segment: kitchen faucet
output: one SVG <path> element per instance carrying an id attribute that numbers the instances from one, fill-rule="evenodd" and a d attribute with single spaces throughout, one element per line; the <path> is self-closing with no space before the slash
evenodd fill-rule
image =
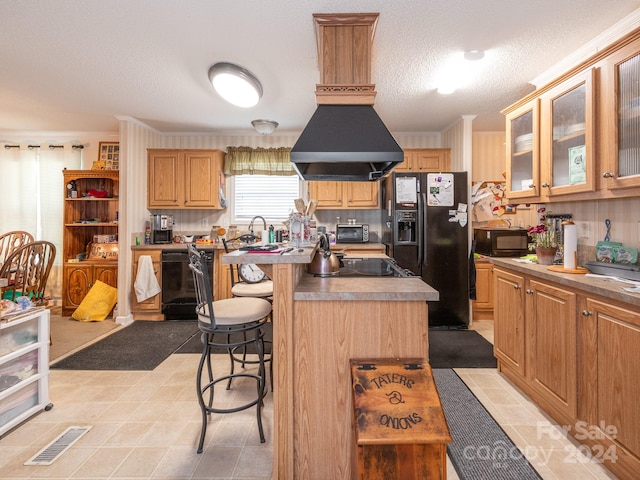
<path id="1" fill-rule="evenodd" d="M 264 227 L 263 230 L 266 230 L 267 228 L 267 224 L 265 218 L 261 216 L 254 216 L 251 220 L 249 226 L 249 230 L 252 235 L 254 233 L 253 228 L 254 223 L 257 218 L 262 219 Z"/>

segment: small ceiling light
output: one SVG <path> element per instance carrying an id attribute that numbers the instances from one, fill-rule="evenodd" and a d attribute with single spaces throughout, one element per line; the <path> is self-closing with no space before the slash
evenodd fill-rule
<path id="1" fill-rule="evenodd" d="M 274 132 L 276 128 L 280 125 L 275 121 L 263 119 L 256 119 L 251 122 L 256 131 L 264 135 L 268 135 Z"/>
<path id="2" fill-rule="evenodd" d="M 217 92 L 223 98 L 230 103 L 237 106 L 247 108 L 255 106 L 260 99 L 263 93 L 262 85 L 259 81 L 252 73 L 240 66 L 231 63 L 223 62 L 214 64 L 210 69 L 208 73 L 210 81 Z"/>
<path id="3" fill-rule="evenodd" d="M 464 59 L 468 61 L 477 61 L 483 59 L 485 54 L 484 51 L 480 50 L 470 50 L 464 52 Z"/>

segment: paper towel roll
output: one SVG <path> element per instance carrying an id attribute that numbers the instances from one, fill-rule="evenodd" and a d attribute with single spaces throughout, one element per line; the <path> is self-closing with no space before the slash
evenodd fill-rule
<path id="1" fill-rule="evenodd" d="M 573 222 L 563 221 L 564 233 L 563 265 L 565 269 L 577 269 L 577 230 L 576 226 Z"/>
<path id="2" fill-rule="evenodd" d="M 267 230 L 262 230 L 261 239 L 262 246 L 263 245 L 267 245 L 269 242 L 269 231 Z"/>

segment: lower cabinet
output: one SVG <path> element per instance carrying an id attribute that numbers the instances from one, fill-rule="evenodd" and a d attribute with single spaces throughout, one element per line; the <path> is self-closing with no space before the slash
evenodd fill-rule
<path id="1" fill-rule="evenodd" d="M 472 302 L 473 320 L 480 320 L 493 319 L 494 312 L 493 293 L 493 264 L 485 260 L 475 260 L 476 278 L 476 299 Z"/>
<path id="2" fill-rule="evenodd" d="M 67 287 L 62 298 L 62 315 L 67 316 L 72 315 L 96 281 L 100 281 L 117 288 L 118 266 L 116 261 L 105 261 L 101 262 L 87 261 L 76 263 L 65 263 L 63 270 L 64 283 Z"/>
<path id="3" fill-rule="evenodd" d="M 499 306 L 494 313 L 494 353 L 499 362 L 498 366 L 513 371 L 524 378 L 525 372 L 525 327 L 524 323 L 525 315 L 524 278 L 520 275 L 507 272 L 494 267 L 494 304 Z"/>
<path id="4" fill-rule="evenodd" d="M 151 256 L 152 263 L 154 272 L 159 284 L 162 285 L 162 270 L 161 266 L 162 250 L 134 250 L 132 253 L 132 283 L 131 312 L 136 320 L 144 319 L 145 320 L 164 320 L 164 316 L 161 312 L 162 302 L 162 292 L 141 302 L 138 303 L 134 288 L 134 285 L 137 274 L 140 256 L 147 255 Z"/>
<path id="5" fill-rule="evenodd" d="M 494 265 L 494 301 L 496 306 L 494 318 L 494 352 L 498 360 L 499 370 L 581 443 L 589 448 L 580 450 L 592 456 L 621 478 L 635 478 L 640 468 L 640 416 L 637 411 L 640 388 L 638 377 L 640 366 L 640 314 L 634 306 L 598 296 L 586 291 L 500 267 Z"/>
<path id="6" fill-rule="evenodd" d="M 527 304 L 525 321 L 526 337 L 526 364 L 527 378 L 532 384 L 540 398 L 548 408 L 556 411 L 556 418 L 563 418 L 564 423 L 576 418 L 576 392 L 577 388 L 576 367 L 576 293 L 533 280 L 527 280 L 525 292 Z"/>
<path id="7" fill-rule="evenodd" d="M 233 297 L 232 296 L 231 289 L 230 265 L 222 263 L 221 258 L 225 253 L 225 249 L 219 249 L 215 251 L 214 262 L 214 300 L 219 300 Z"/>
<path id="8" fill-rule="evenodd" d="M 640 469 L 640 416 L 637 411 L 640 397 L 640 385 L 638 381 L 640 368 L 640 313 L 632 307 L 626 308 L 617 302 L 615 306 L 605 300 L 586 296 L 580 299 L 578 337 L 579 344 L 578 357 L 578 417 L 588 428 L 583 429 L 580 441 L 591 446 L 591 450 L 620 478 L 636 478 Z"/>

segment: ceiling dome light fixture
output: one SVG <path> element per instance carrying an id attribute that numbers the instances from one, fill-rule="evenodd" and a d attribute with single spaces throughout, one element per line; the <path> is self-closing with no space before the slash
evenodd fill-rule
<path id="1" fill-rule="evenodd" d="M 260 99 L 263 93 L 262 85 L 256 77 L 250 72 L 244 68 L 234 64 L 225 62 L 221 62 L 213 65 L 208 72 L 209 78 L 214 88 L 221 97 L 230 103 L 240 107 L 247 108 L 255 106 Z"/>
<path id="2" fill-rule="evenodd" d="M 470 50 L 464 52 L 464 59 L 468 61 L 477 61 L 483 59 L 485 55 L 485 52 L 481 50 Z"/>
<path id="3" fill-rule="evenodd" d="M 258 133 L 260 133 L 264 135 L 268 135 L 274 132 L 276 128 L 280 125 L 275 121 L 263 119 L 255 119 L 251 123 Z"/>

